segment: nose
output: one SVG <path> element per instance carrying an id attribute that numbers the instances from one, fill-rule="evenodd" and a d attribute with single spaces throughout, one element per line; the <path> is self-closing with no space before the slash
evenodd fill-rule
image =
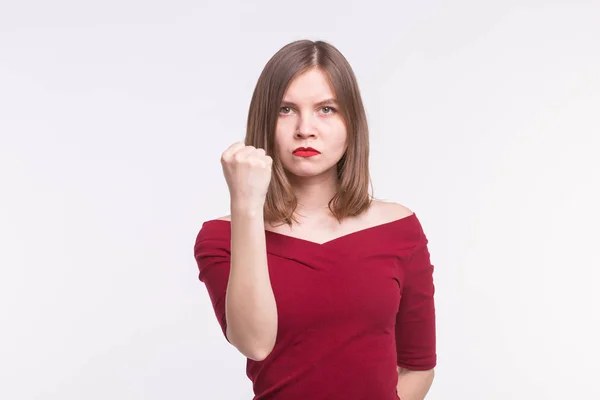
<path id="1" fill-rule="evenodd" d="M 309 114 L 305 113 L 298 119 L 298 124 L 295 136 L 301 139 L 307 138 L 315 136 L 315 127 L 313 121 L 313 116 Z"/>

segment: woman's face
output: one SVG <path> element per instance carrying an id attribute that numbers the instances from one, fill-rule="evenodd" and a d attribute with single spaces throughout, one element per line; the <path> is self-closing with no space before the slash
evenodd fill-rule
<path id="1" fill-rule="evenodd" d="M 330 87 L 323 72 L 317 68 L 312 68 L 299 76 L 292 81 L 283 98 L 276 126 L 275 140 L 278 156 L 287 172 L 298 177 L 308 177 L 331 173 L 335 174 L 335 167 L 347 149 L 347 137 L 346 126 L 339 112 L 333 91 Z M 303 151 L 303 148 L 311 148 L 316 151 Z"/>

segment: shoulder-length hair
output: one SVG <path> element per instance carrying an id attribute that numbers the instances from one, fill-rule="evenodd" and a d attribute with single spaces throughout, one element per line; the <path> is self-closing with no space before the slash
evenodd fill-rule
<path id="1" fill-rule="evenodd" d="M 347 132 L 347 150 L 337 165 L 338 191 L 328 204 L 330 210 L 338 221 L 350 216 L 356 216 L 369 208 L 372 198 L 369 188 L 372 184 L 369 171 L 369 134 L 366 114 L 355 75 L 347 60 L 337 48 L 323 41 L 298 40 L 284 46 L 271 58 L 265 66 L 257 82 L 249 108 L 245 144 L 264 149 L 267 155 L 273 157 L 272 175 L 264 207 L 264 219 L 271 223 L 285 223 L 289 225 L 298 221 L 293 214 L 298 204 L 282 164 L 276 153 L 275 138 L 276 125 L 283 97 L 292 80 L 309 69 L 317 67 L 323 71 L 336 97 Z"/>

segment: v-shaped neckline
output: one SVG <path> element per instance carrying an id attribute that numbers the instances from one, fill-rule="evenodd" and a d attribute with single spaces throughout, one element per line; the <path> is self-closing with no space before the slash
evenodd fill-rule
<path id="1" fill-rule="evenodd" d="M 325 247 L 344 240 L 380 229 L 417 217 L 414 212 L 401 218 L 378 224 L 347 233 L 322 242 L 318 242 L 282 233 L 269 230 L 265 228 L 265 234 L 273 236 L 283 240 L 287 240 L 299 243 L 305 243 L 314 246 L 321 247 Z M 232 221 L 223 219 L 215 219 L 214 221 L 220 221 L 230 224 Z"/>

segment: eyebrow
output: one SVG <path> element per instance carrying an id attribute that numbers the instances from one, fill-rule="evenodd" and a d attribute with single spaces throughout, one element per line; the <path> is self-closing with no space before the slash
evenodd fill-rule
<path id="1" fill-rule="evenodd" d="M 316 106 L 322 106 L 328 104 L 337 104 L 337 100 L 334 98 L 329 98 L 327 99 L 316 103 Z M 284 105 L 294 106 L 298 107 L 296 106 L 298 105 L 293 102 L 284 100 L 282 103 Z"/>

